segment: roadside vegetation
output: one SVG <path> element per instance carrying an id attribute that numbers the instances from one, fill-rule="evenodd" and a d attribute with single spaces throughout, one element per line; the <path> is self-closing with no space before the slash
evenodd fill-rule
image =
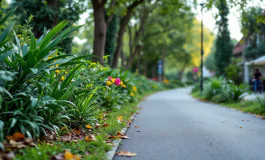
<path id="1" fill-rule="evenodd" d="M 246 113 L 251 113 L 256 114 L 261 116 L 265 116 L 265 98 L 257 98 L 256 100 L 252 100 L 248 101 L 243 99 L 250 91 L 248 86 L 243 84 L 239 85 L 237 85 L 232 81 L 228 81 L 223 78 L 212 78 L 207 80 L 206 80 L 204 84 L 204 89 L 202 93 L 200 91 L 200 85 L 198 84 L 195 85 L 192 90 L 192 96 L 201 100 L 208 102 L 212 102 L 217 103 L 223 106 L 236 109 L 242 111 Z"/>
<path id="2" fill-rule="evenodd" d="M 0 149 L 4 152 L 0 152 L 1 157 L 5 159 L 50 159 L 58 159 L 62 158 L 69 159 L 106 159 L 105 152 L 110 149 L 112 140 L 119 138 L 129 138 L 119 133 L 120 130 L 131 123 L 130 116 L 137 112 L 137 104 L 145 95 L 168 88 L 177 87 L 177 85 L 171 84 L 167 79 L 160 83 L 150 80 L 141 75 L 131 73 L 130 71 L 123 71 L 119 69 L 112 69 L 107 66 L 91 61 L 92 55 L 82 56 L 78 56 L 66 54 L 57 49 L 57 45 L 82 26 L 70 27 L 67 28 L 68 22 L 63 21 L 50 30 L 46 30 L 44 34 L 38 38 L 33 35 L 30 27 L 23 29 L 23 35 L 18 36 L 13 30 L 15 22 L 9 20 L 14 10 L 0 20 L 0 25 L 3 26 L 0 36 L 0 46 L 1 50 L 0 59 L 0 94 Z M 108 59 L 106 55 L 104 59 L 106 63 Z"/>

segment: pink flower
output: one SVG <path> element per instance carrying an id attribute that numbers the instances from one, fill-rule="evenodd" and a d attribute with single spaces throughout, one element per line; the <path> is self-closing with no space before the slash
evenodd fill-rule
<path id="1" fill-rule="evenodd" d="M 119 86 L 121 82 L 122 81 L 118 78 L 115 79 L 115 84 Z"/>
<path id="2" fill-rule="evenodd" d="M 112 80 L 112 77 L 110 76 L 108 76 L 108 80 Z"/>

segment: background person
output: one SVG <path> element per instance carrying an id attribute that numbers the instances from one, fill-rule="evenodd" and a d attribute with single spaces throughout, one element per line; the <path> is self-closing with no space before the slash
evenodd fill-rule
<path id="1" fill-rule="evenodd" d="M 255 73 L 254 74 L 254 91 L 257 92 L 260 82 L 262 75 L 259 70 L 260 69 L 256 69 Z"/>

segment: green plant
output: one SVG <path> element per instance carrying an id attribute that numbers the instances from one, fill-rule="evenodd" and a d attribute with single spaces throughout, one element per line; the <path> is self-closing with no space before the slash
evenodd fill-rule
<path id="1" fill-rule="evenodd" d="M 226 77 L 227 80 L 231 80 L 236 84 L 238 85 L 242 83 L 242 77 L 241 70 L 242 70 L 240 66 L 236 64 L 239 62 L 236 60 L 232 60 L 232 63 L 228 65 L 225 69 L 225 73 Z"/>
<path id="2" fill-rule="evenodd" d="M 239 85 L 239 86 L 232 83 L 230 83 L 227 87 L 226 93 L 227 91 L 229 99 L 229 100 L 238 101 L 242 100 L 246 94 L 245 94 L 249 89 L 249 87 L 243 84 Z"/>
<path id="3" fill-rule="evenodd" d="M 265 98 L 257 98 L 256 102 L 257 101 L 259 105 L 259 112 L 260 114 L 264 114 L 265 112 Z"/>
<path id="4" fill-rule="evenodd" d="M 56 77 L 55 70 L 60 72 L 61 66 L 68 66 L 74 64 L 80 63 L 79 60 L 83 57 L 78 57 L 67 55 L 56 56 L 57 50 L 53 50 L 56 45 L 81 26 L 67 28 L 63 32 L 62 30 L 69 22 L 63 21 L 52 29 L 48 31 L 37 40 L 35 38 L 31 32 L 30 35 L 30 44 L 25 44 L 21 48 L 21 41 L 14 31 L 15 44 L 11 45 L 12 41 L 7 38 L 14 23 L 13 21 L 3 32 L 4 36 L 2 36 L 1 43 L 6 50 L 7 51 L 1 53 L 1 72 L 5 72 L 5 77 L 6 81 L 2 83 L 6 94 L 1 94 L 2 101 L 0 111 L 1 109 L 0 119 L 5 122 L 4 131 L 7 135 L 17 131 L 21 132 L 29 137 L 35 137 L 45 133 L 45 129 L 58 131 L 60 125 L 64 125 L 64 119 L 69 119 L 67 115 L 64 115 L 64 112 L 71 103 L 65 99 L 57 97 L 52 94 L 48 96 L 49 91 L 54 91 L 55 88 L 59 87 L 61 90 L 65 88 L 69 82 L 74 71 L 68 75 L 68 76 L 58 87 L 53 87 L 52 84 L 47 82 L 47 81 L 55 79 L 55 83 L 59 84 L 60 79 L 57 75 Z"/>

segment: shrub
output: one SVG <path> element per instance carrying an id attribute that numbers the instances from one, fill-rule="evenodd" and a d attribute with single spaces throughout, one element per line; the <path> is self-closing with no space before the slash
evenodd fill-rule
<path id="1" fill-rule="evenodd" d="M 257 101 L 259 105 L 259 113 L 264 114 L 265 112 L 265 98 L 257 98 Z"/>
<path id="2" fill-rule="evenodd" d="M 240 66 L 237 65 L 238 61 L 234 60 L 232 60 L 232 63 L 228 65 L 225 69 L 225 71 L 226 79 L 231 80 L 236 84 L 238 85 L 242 83 L 242 76 L 241 71 L 242 73 L 241 69 L 242 70 Z"/>
<path id="3" fill-rule="evenodd" d="M 248 90 L 249 89 L 248 86 L 241 84 L 243 85 L 237 85 L 232 82 L 229 82 L 222 78 L 214 78 L 205 82 L 204 89 L 202 93 L 204 99 L 210 100 L 218 103 L 222 102 L 235 101 L 240 101 L 245 95 L 245 94 Z M 199 90 L 199 84 L 197 84 L 193 89 L 192 91 L 194 92 L 198 92 Z"/>
<path id="4" fill-rule="evenodd" d="M 119 109 L 129 103 L 137 100 L 138 94 L 144 94 L 153 91 L 161 90 L 164 86 L 160 83 L 149 80 L 142 76 L 119 70 L 112 70 L 108 67 L 94 62 L 89 61 L 91 56 L 80 56 L 66 55 L 54 47 L 81 26 L 65 28 L 68 22 L 63 21 L 52 29 L 45 32 L 40 38 L 36 39 L 29 29 L 21 28 L 28 31 L 29 41 L 22 41 L 15 33 L 10 35 L 14 22 L 12 22 L 4 29 L 0 36 L 0 48 L 2 49 L 0 55 L 0 143 L 6 135 L 10 135 L 16 132 L 20 132 L 27 137 L 35 138 L 46 134 L 47 131 L 52 131 L 59 134 L 60 128 L 65 127 L 70 129 L 81 128 L 87 124 L 94 124 L 98 122 L 97 116 L 104 111 L 110 111 Z M 0 26 L 12 13 L 0 20 Z M 14 43 L 10 37 L 14 35 L 15 41 Z M 2 142 L 0 148 L 3 148 Z M 22 33 L 27 36 L 26 32 Z"/>

